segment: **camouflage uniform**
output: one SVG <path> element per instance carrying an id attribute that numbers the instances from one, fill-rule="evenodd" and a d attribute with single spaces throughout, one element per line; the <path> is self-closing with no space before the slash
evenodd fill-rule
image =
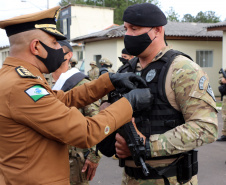
<path id="1" fill-rule="evenodd" d="M 91 80 L 97 79 L 99 76 L 99 68 L 95 66 L 95 67 L 88 71 L 88 75 Z"/>
<path id="2" fill-rule="evenodd" d="M 185 123 L 162 134 L 157 134 L 151 135 L 149 139 L 150 143 L 151 157 L 166 156 L 181 153 L 188 151 L 208 143 L 214 142 L 217 137 L 218 126 L 216 106 L 214 95 L 211 93 L 211 89 L 208 88 L 209 81 L 207 76 L 199 66 L 195 62 L 191 62 L 188 58 L 181 56 L 176 57 L 171 65 L 166 78 L 165 88 L 167 97 L 171 105 L 176 109 L 182 112 L 185 122 Z M 122 185 L 146 185 L 144 184 L 153 185 L 164 185 L 163 179 L 147 179 L 149 180 L 136 179 L 129 176 L 124 172 L 123 174 Z M 189 182 L 185 183 L 187 185 L 197 185 L 198 183 L 196 174 Z M 152 62 L 157 60 L 170 48 L 166 47 L 154 58 Z M 171 185 L 179 185 L 176 176 L 168 178 Z M 203 84 L 203 91 L 199 86 L 201 77 L 205 76 L 206 79 Z M 153 165 L 153 167 L 167 166 L 167 164 L 161 163 L 161 160 L 157 160 L 157 164 Z M 209 89 L 210 94 L 206 91 Z"/>
<path id="3" fill-rule="evenodd" d="M 222 109 L 222 114 L 223 124 L 222 135 L 225 136 L 226 136 L 226 95 L 223 96 Z M 219 80 L 219 84 L 223 85 L 222 84 L 222 81 L 221 81 L 223 77 L 223 74 L 220 74 Z M 226 70 L 225 68 L 224 70 Z"/>
<path id="4" fill-rule="evenodd" d="M 89 183 L 87 179 L 86 178 L 87 174 L 81 172 L 86 160 L 84 156 L 85 155 L 88 153 L 87 159 L 94 163 L 99 163 L 100 157 L 100 155 L 96 156 L 95 151 L 95 146 L 90 149 L 84 149 L 76 148 L 72 146 L 69 146 L 69 152 L 70 172 L 70 181 L 71 185 L 88 185 Z M 79 109 L 84 116 L 88 116 L 91 117 L 95 115 L 99 112 L 99 105 L 100 107 L 99 101 L 98 101 Z M 76 86 L 79 86 L 85 83 L 89 82 L 89 80 L 85 79 L 81 80 Z"/>

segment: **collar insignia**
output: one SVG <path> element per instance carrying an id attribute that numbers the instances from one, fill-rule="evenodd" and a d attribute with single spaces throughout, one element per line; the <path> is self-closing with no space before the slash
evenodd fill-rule
<path id="1" fill-rule="evenodd" d="M 32 73 L 22 66 L 17 67 L 15 69 L 16 71 L 19 75 L 20 76 L 23 78 L 31 78 L 36 79 L 39 77 L 34 76 Z"/>

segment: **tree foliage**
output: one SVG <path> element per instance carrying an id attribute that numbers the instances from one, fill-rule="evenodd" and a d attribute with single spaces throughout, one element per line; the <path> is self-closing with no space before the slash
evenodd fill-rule
<path id="1" fill-rule="evenodd" d="M 124 10 L 129 6 L 134 4 L 141 3 L 151 3 L 159 6 L 160 5 L 158 1 L 159 0 L 61 0 L 59 4 L 61 6 L 65 6 L 69 4 L 83 4 L 97 6 L 101 6 L 114 8 L 114 23 L 119 25 L 123 24 L 123 23 L 122 19 Z"/>
<path id="2" fill-rule="evenodd" d="M 167 20 L 170 21 L 175 22 L 179 22 L 179 16 L 180 18 L 179 14 L 177 14 L 173 8 L 174 7 L 170 7 L 170 10 L 166 12 L 167 16 Z"/>
<path id="3" fill-rule="evenodd" d="M 204 12 L 200 11 L 194 18 L 191 14 L 185 14 L 183 18 L 182 17 L 182 22 L 192 22 L 207 23 L 215 23 L 220 22 L 220 17 L 215 14 L 216 13 L 212 11 L 208 11 Z"/>

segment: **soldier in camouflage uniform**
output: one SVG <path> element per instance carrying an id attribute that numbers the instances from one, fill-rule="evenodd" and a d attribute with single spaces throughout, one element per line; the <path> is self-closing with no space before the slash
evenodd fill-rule
<path id="1" fill-rule="evenodd" d="M 124 39 L 125 47 L 129 53 L 137 57 L 129 61 L 119 72 L 133 72 L 146 80 L 148 86 L 154 97 L 154 101 L 149 110 L 143 111 L 136 115 L 135 120 L 139 135 L 144 138 L 144 145 L 146 149 L 146 164 L 149 170 L 150 174 L 146 177 L 142 170 L 141 166 L 136 166 L 131 156 L 131 152 L 124 138 L 118 133 L 113 134 L 108 138 L 105 139 L 97 146 L 103 154 L 108 156 L 113 155 L 115 151 L 111 148 L 115 146 L 116 153 L 119 158 L 125 159 L 125 164 L 122 185 L 177 185 L 181 184 L 188 185 L 198 185 L 197 174 L 198 168 L 197 153 L 194 149 L 208 143 L 214 142 L 217 137 L 218 126 L 217 113 L 215 99 L 213 92 L 209 84 L 209 80 L 207 75 L 196 63 L 191 60 L 189 56 L 168 47 L 164 38 L 164 28 L 163 26 L 167 24 L 167 20 L 163 12 L 155 5 L 148 3 L 131 5 L 125 10 L 123 18 L 126 31 Z M 116 138 L 115 142 L 111 141 Z"/>
<path id="2" fill-rule="evenodd" d="M 226 95 L 223 96 L 222 108 L 222 112 L 223 126 L 222 133 L 221 137 L 216 140 L 219 141 L 226 141 Z M 219 80 L 219 84 L 221 85 L 226 84 L 226 80 L 223 76 L 223 74 L 220 74 Z M 225 68 L 224 70 L 226 70 Z"/>
<path id="3" fill-rule="evenodd" d="M 100 75 L 106 72 L 109 72 L 114 73 L 116 72 L 112 69 L 112 65 L 113 65 L 111 61 L 109 59 L 105 58 L 101 58 L 99 62 L 101 66 L 100 70 Z M 102 73 L 101 71 L 102 69 L 103 71 Z"/>
<path id="4" fill-rule="evenodd" d="M 100 155 L 96 151 L 95 146 L 89 149 L 83 149 L 77 148 L 73 146 L 68 146 L 69 150 L 70 173 L 70 181 L 71 185 L 88 185 L 90 180 L 92 180 L 95 175 L 96 169 L 99 163 Z M 62 90 L 67 91 L 74 87 L 82 85 L 82 84 L 90 82 L 89 78 L 82 73 L 76 68 L 74 67 L 68 70 L 69 58 L 53 73 L 53 77 L 56 82 L 52 89 L 55 90 Z M 91 117 L 95 115 L 99 112 L 99 100 L 78 110 L 85 116 Z M 60 44 L 65 52 L 68 52 L 69 47 L 67 47 L 69 43 L 66 41 L 59 41 Z"/>
<path id="5" fill-rule="evenodd" d="M 88 75 L 91 80 L 97 79 L 99 76 L 99 68 L 97 66 L 95 61 L 91 61 L 90 63 L 91 69 L 88 71 Z"/>

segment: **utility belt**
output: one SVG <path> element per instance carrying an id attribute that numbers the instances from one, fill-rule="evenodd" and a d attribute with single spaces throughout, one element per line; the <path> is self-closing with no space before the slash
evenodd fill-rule
<path id="1" fill-rule="evenodd" d="M 178 182 L 183 184 L 191 180 L 192 176 L 196 175 L 198 172 L 197 150 L 193 150 L 188 152 L 180 154 L 178 158 L 176 158 L 157 160 L 146 160 L 145 162 L 150 172 L 149 176 L 145 176 L 142 171 L 142 168 L 134 166 L 136 165 L 130 162 L 132 161 L 125 160 L 125 170 L 126 174 L 137 179 L 145 179 L 143 180 L 150 179 L 164 179 L 165 184 L 169 184 L 169 182 L 167 178 L 170 177 L 176 176 Z M 152 166 L 156 166 L 156 164 L 160 164 L 158 165 L 161 166 L 161 164 L 170 165 L 163 167 L 157 167 L 153 168 Z"/>

